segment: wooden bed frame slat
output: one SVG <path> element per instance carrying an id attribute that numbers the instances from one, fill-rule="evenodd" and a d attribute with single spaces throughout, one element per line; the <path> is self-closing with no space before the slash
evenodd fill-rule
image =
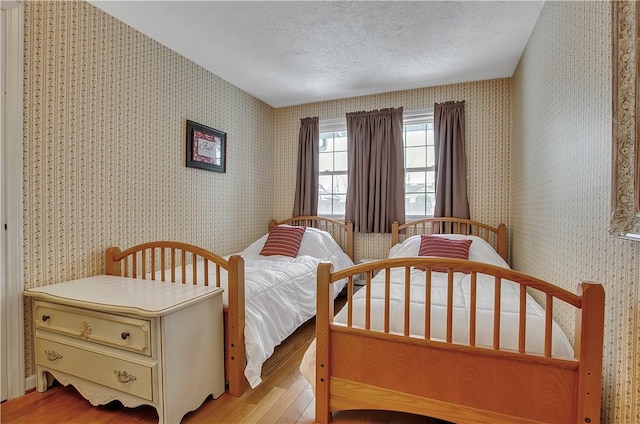
<path id="1" fill-rule="evenodd" d="M 447 343 L 452 343 L 453 327 L 453 271 L 450 267 L 447 272 L 447 293 L 446 332 L 446 339 Z"/>
<path id="2" fill-rule="evenodd" d="M 519 318 L 518 341 L 518 350 L 521 354 L 525 352 L 526 332 L 526 286 L 519 286 Z"/>
<path id="3" fill-rule="evenodd" d="M 470 346 L 475 347 L 476 345 L 476 328 L 477 306 L 477 275 L 476 271 L 471 273 L 470 290 L 470 321 L 469 330 L 470 334 L 469 337 L 470 343 L 469 341 Z M 429 277 L 431 276 L 429 270 Z"/>
<path id="4" fill-rule="evenodd" d="M 553 318 L 553 296 L 549 294 L 546 294 L 545 317 L 545 333 L 544 352 L 545 356 L 550 357 L 552 350 L 552 344 L 551 333 Z"/>
<path id="5" fill-rule="evenodd" d="M 426 275 L 425 278 L 425 324 L 424 329 L 425 335 L 425 339 L 428 340 L 431 338 L 431 300 L 432 284 L 432 280 L 431 267 L 427 267 L 425 270 Z"/>
<path id="6" fill-rule="evenodd" d="M 404 330 L 403 334 L 407 337 L 410 333 L 410 312 L 411 298 L 410 283 L 409 285 L 410 279 L 410 268 L 405 268 L 405 287 L 404 300 L 405 298 L 404 307 Z"/>
<path id="7" fill-rule="evenodd" d="M 600 423 L 600 407 L 604 321 L 604 291 L 602 285 L 588 282 L 579 283 L 577 295 L 544 281 L 517 271 L 476 262 L 443 258 L 412 257 L 388 259 L 360 264 L 334 273 L 331 264 L 321 263 L 318 269 L 316 379 L 316 423 L 330 422 L 332 411 L 355 409 L 391 410 L 419 414 L 456 422 L 493 423 Z M 371 273 L 384 271 L 386 277 L 390 268 L 408 268 L 417 266 L 426 267 L 425 338 L 390 333 L 386 315 L 384 329 L 369 330 Z M 471 273 L 471 287 L 469 345 L 451 342 L 451 310 L 454 301 L 450 295 L 447 300 L 447 341 L 430 340 L 431 269 L 448 268 L 450 288 L 453 271 Z M 364 273 L 367 277 L 366 321 L 365 328 L 354 328 L 350 319 L 346 325 L 333 322 L 333 283 Z M 575 306 L 576 320 L 574 348 L 575 360 L 551 357 L 553 299 Z M 500 312 L 502 279 L 520 284 L 518 339 L 517 351 L 500 350 Z M 494 290 L 493 347 L 476 347 L 477 273 L 494 276 Z M 532 354 L 525 351 L 526 327 L 526 289 L 539 290 L 546 298 L 544 353 Z M 394 227 L 393 243 L 398 243 L 398 232 L 403 228 L 430 228 L 440 232 L 445 226 L 452 231 L 462 231 L 460 227 L 488 229 L 488 237 L 506 258 L 506 226 L 494 228 L 467 220 L 434 218 Z M 405 335 L 407 327 L 407 313 L 405 309 Z M 405 297 L 411 294 L 405 286 Z"/>
<path id="8" fill-rule="evenodd" d="M 494 350 L 500 350 L 500 329 L 501 307 L 501 280 L 499 277 L 495 277 L 494 290 L 494 315 L 493 338 L 493 346 Z"/>

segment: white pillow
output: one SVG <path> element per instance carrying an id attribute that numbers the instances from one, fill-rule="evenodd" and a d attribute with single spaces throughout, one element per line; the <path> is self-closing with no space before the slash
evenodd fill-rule
<path id="1" fill-rule="evenodd" d="M 246 248 L 238 254 L 244 257 L 251 256 L 251 257 L 255 256 L 259 256 L 259 253 L 264 245 L 269 234 L 265 234 L 265 235 L 261 237 L 252 243 Z"/>
<path id="2" fill-rule="evenodd" d="M 329 258 L 337 251 L 343 251 L 334 239 L 328 232 L 311 227 L 307 227 L 304 235 L 301 244 L 298 254 L 301 255 L 306 255 L 318 258 Z"/>
<path id="3" fill-rule="evenodd" d="M 493 248 L 490 244 L 480 237 L 470 235 L 454 234 L 434 234 L 431 236 L 442 237 L 457 240 L 466 239 L 473 240 L 469 250 L 469 260 L 473 261 L 482 262 L 502 267 L 509 268 L 508 264 L 504 260 Z M 399 257 L 418 256 L 421 239 L 421 235 L 416 235 L 406 239 L 401 243 L 397 244 L 390 249 L 389 258 Z"/>

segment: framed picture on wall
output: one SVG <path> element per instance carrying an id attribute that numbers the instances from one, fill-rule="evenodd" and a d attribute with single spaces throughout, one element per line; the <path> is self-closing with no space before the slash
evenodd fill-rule
<path id="1" fill-rule="evenodd" d="M 189 167 L 224 173 L 226 172 L 226 133 L 191 121 L 187 119 L 186 154 L 186 166 Z"/>

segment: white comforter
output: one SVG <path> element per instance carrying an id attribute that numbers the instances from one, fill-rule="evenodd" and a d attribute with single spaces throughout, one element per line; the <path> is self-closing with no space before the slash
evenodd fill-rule
<path id="1" fill-rule="evenodd" d="M 245 340 L 247 361 L 245 371 L 245 375 L 252 389 L 261 383 L 261 369 L 263 364 L 271 355 L 276 347 L 302 324 L 316 314 L 316 272 L 320 259 L 309 256 L 299 256 L 295 258 L 273 257 L 269 259 L 245 257 Z M 334 261 L 335 269 L 341 269 L 350 265 L 344 263 L 338 266 Z"/>
<path id="2" fill-rule="evenodd" d="M 515 283 L 502 280 L 501 292 L 500 349 L 518 351 L 519 287 Z M 491 347 L 493 343 L 493 329 L 494 277 L 478 274 L 477 283 L 477 309 L 476 342 L 478 346 Z M 453 314 L 453 343 L 469 344 L 470 275 L 462 273 L 455 273 L 453 288 L 454 309 Z M 432 276 L 431 307 L 431 339 L 436 340 L 445 340 L 446 334 L 447 273 L 434 272 Z M 410 335 L 418 337 L 424 336 L 425 271 L 411 269 L 411 278 Z M 525 350 L 531 353 L 542 353 L 544 349 L 544 310 L 533 298 L 527 295 L 526 341 Z M 404 334 L 404 267 L 391 270 L 390 332 Z M 385 295 L 384 272 L 380 272 L 372 279 L 371 292 L 371 329 L 382 331 L 384 320 L 384 299 Z M 477 237 L 445 235 L 449 238 L 472 238 L 469 259 L 505 267 L 509 267 L 485 241 Z M 553 321 L 552 336 L 552 356 L 557 357 L 573 358 L 573 350 L 569 341 L 559 326 Z M 362 288 L 353 297 L 353 326 L 364 328 L 366 289 Z M 315 340 L 305 354 L 300 369 L 310 383 L 315 384 Z M 418 240 L 411 238 L 390 250 L 390 257 L 417 256 Z M 347 306 L 335 316 L 334 323 L 346 323 Z"/>
<path id="3" fill-rule="evenodd" d="M 271 355 L 276 347 L 302 324 L 316 314 L 316 271 L 320 261 L 331 261 L 336 271 L 353 265 L 352 261 L 341 249 L 329 233 L 313 228 L 307 228 L 303 237 L 298 256 L 294 258 L 283 256 L 272 256 L 266 257 L 259 254 L 266 239 L 267 234 L 239 253 L 243 257 L 245 265 L 245 331 L 246 361 L 245 376 L 253 389 L 261 383 L 261 370 L 264 363 Z M 227 285 L 227 272 L 221 269 L 221 285 L 224 289 L 223 303 L 228 306 Z M 192 282 L 192 267 L 188 266 L 186 271 L 187 275 L 186 282 Z M 215 281 L 215 266 L 209 266 L 210 281 Z M 199 263 L 198 275 L 202 274 L 204 265 Z M 336 289 L 337 295 L 345 283 Z"/>

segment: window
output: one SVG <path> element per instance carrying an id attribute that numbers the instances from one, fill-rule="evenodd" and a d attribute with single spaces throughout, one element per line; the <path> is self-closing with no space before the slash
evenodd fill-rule
<path id="1" fill-rule="evenodd" d="M 319 148 L 319 167 L 318 214 L 322 216 L 345 216 L 345 211 L 347 184 L 347 145 L 346 122 L 343 118 L 336 120 L 327 120 L 320 123 Z"/>
<path id="2" fill-rule="evenodd" d="M 433 115 L 432 111 L 406 111 L 403 117 L 404 126 L 403 130 L 405 174 L 405 217 L 418 217 L 433 216 L 435 200 L 435 155 L 434 148 Z"/>
<path id="3" fill-rule="evenodd" d="M 435 199 L 435 156 L 434 149 L 433 116 L 432 110 L 404 111 L 403 120 L 404 159 L 405 167 L 405 211 L 406 217 L 421 217 L 433 215 Z M 346 118 L 320 120 L 319 185 L 318 214 L 322 216 L 344 217 L 346 200 L 348 163 L 347 158 L 347 147 Z"/>

